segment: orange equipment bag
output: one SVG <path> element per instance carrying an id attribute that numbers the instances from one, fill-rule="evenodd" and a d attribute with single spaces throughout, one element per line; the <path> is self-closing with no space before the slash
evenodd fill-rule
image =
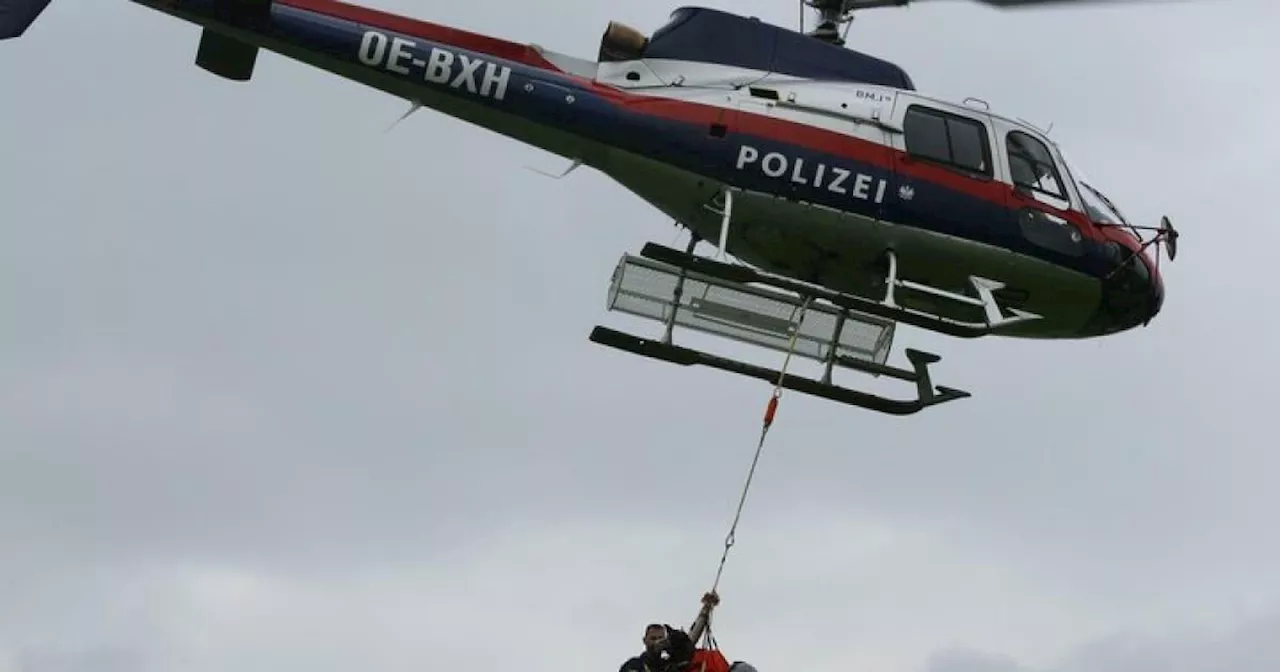
<path id="1" fill-rule="evenodd" d="M 716 649 L 697 648 L 694 652 L 687 668 L 688 672 L 728 672 L 730 666 L 726 658 Z"/>

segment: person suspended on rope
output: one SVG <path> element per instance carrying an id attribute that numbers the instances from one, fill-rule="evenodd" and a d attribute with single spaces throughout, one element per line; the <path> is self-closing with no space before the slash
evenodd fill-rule
<path id="1" fill-rule="evenodd" d="M 669 625 L 653 623 L 646 626 L 643 639 L 644 651 L 639 655 L 629 659 L 621 665 L 619 672 L 685 672 L 699 655 L 701 651 L 696 644 L 706 632 L 710 622 L 711 612 L 719 602 L 719 596 L 713 591 L 703 596 L 702 601 L 703 605 L 694 623 L 687 632 Z"/>
<path id="2" fill-rule="evenodd" d="M 734 544 L 737 528 L 767 433 L 773 422 L 783 385 L 783 376 L 796 345 L 799 331 L 792 333 L 789 350 L 777 383 L 766 407 L 761 434 L 732 524 L 726 537 L 724 550 L 712 589 L 701 598 L 703 606 L 688 633 L 664 624 L 651 624 L 646 627 L 644 638 L 645 651 L 623 663 L 618 672 L 757 672 L 751 664 L 741 661 L 730 664 L 709 634 L 711 614 L 720 601 L 716 590 L 730 550 Z M 810 302 L 810 296 L 799 309 L 801 322 Z M 706 646 L 697 645 L 706 636 Z"/>
<path id="3" fill-rule="evenodd" d="M 639 655 L 629 659 L 621 665 L 619 672 L 682 672 L 692 656 L 693 645 L 687 634 L 669 625 L 655 623 L 647 625 L 643 637 L 644 651 Z"/>

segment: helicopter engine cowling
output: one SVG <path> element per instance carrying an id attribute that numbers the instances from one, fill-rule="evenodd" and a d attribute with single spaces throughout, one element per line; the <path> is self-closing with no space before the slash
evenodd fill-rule
<path id="1" fill-rule="evenodd" d="M 629 61 L 641 58 L 649 40 L 643 33 L 627 25 L 614 21 L 610 21 L 602 38 L 598 58 L 598 62 Z"/>

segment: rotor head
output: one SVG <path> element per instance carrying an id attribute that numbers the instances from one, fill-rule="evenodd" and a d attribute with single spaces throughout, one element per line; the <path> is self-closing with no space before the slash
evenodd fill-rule
<path id="1" fill-rule="evenodd" d="M 818 12 L 818 21 L 816 26 L 805 34 L 813 38 L 839 46 L 843 46 L 845 42 L 840 27 L 851 22 L 855 10 L 883 7 L 906 6 L 911 0 L 801 0 L 804 4 Z"/>
<path id="2" fill-rule="evenodd" d="M 814 9 L 818 15 L 817 25 L 806 33 L 810 37 L 842 47 L 845 42 L 842 32 L 842 27 L 851 22 L 855 11 L 867 9 L 887 7 L 904 7 L 916 0 L 801 0 L 802 4 Z M 1044 7 L 1051 7 L 1104 5 L 1175 2 L 1180 0 L 971 0 L 977 3 L 1004 10 L 1030 9 Z"/>

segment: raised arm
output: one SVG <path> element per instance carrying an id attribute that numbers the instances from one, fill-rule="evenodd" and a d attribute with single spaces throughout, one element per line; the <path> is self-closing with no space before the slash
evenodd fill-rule
<path id="1" fill-rule="evenodd" d="M 702 599 L 702 607 L 689 631 L 690 638 L 695 646 L 701 640 L 709 625 L 712 611 L 719 603 L 719 597 L 714 591 L 704 595 Z"/>

